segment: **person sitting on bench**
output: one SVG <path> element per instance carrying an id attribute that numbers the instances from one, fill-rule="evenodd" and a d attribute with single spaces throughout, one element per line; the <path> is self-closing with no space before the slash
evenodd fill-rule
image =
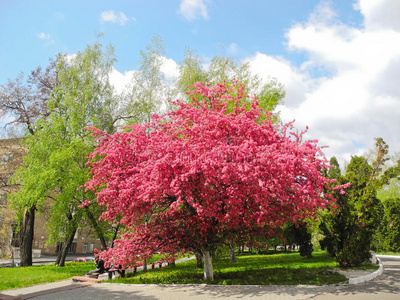
<path id="1" fill-rule="evenodd" d="M 97 269 L 89 271 L 86 275 L 92 276 L 96 276 L 96 279 L 100 273 L 101 274 L 102 274 L 109 270 L 104 268 L 104 261 L 101 259 L 96 258 L 95 260 L 95 264 Z"/>

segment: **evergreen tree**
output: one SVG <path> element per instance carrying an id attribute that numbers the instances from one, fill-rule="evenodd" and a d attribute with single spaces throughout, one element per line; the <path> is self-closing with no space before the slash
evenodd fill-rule
<path id="1" fill-rule="evenodd" d="M 334 196 L 337 200 L 335 208 L 331 208 L 321 216 L 322 220 L 320 228 L 325 237 L 320 242 L 322 249 L 326 249 L 331 255 L 336 256 L 337 260 L 342 267 L 353 267 L 358 266 L 369 258 L 374 232 L 379 225 L 383 214 L 383 205 L 377 197 L 377 192 L 381 187 L 389 182 L 390 178 L 395 177 L 399 169 L 397 167 L 388 168 L 385 172 L 381 172 L 382 167 L 386 160 L 386 156 L 388 152 L 388 147 L 382 139 L 378 138 L 376 141 L 376 157 L 371 166 L 368 162 L 366 158 L 362 157 L 353 156 L 350 163 L 347 167 L 345 175 L 342 175 L 336 158 L 332 158 L 330 162 L 333 166 L 326 175 L 330 179 L 337 179 L 336 184 L 351 184 L 344 190 L 334 190 Z"/>

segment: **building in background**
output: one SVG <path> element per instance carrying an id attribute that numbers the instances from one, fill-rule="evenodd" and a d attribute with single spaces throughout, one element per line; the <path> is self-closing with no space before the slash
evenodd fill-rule
<path id="1" fill-rule="evenodd" d="M 12 250 L 18 258 L 19 249 L 19 238 L 17 229 L 18 225 L 15 220 L 15 213 L 9 205 L 7 199 L 7 195 L 17 190 L 19 186 L 10 184 L 10 179 L 16 169 L 22 165 L 23 161 L 23 157 L 26 151 L 24 147 L 20 145 L 21 139 L 2 139 L 0 142 L 0 257 L 11 256 Z M 50 255 L 57 254 L 62 245 L 62 241 L 49 245 L 46 244 L 48 237 L 46 230 L 46 221 L 48 213 L 45 207 L 41 213 L 36 216 L 35 221 L 33 247 L 33 256 L 39 256 L 43 254 Z M 69 249 L 69 253 L 89 254 L 93 254 L 95 248 L 100 249 L 101 245 L 99 239 L 95 238 L 93 232 L 88 228 L 83 228 L 76 232 L 73 243 Z M 47 207 L 52 202 L 49 198 Z"/>

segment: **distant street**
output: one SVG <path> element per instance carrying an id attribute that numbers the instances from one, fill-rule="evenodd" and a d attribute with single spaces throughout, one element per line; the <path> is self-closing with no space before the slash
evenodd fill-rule
<path id="1" fill-rule="evenodd" d="M 57 255 L 43 255 L 39 258 L 33 258 L 33 265 L 50 264 L 55 262 L 57 257 Z M 66 262 L 71 261 L 78 257 L 94 257 L 94 255 L 92 254 L 68 254 L 66 258 Z M 8 265 L 12 263 L 12 259 L 0 259 L 0 266 L 4 265 Z M 21 259 L 17 258 L 13 261 L 19 264 L 20 260 Z"/>

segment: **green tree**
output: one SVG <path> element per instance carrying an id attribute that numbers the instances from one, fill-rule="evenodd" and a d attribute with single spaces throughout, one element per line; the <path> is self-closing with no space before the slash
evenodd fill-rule
<path id="1" fill-rule="evenodd" d="M 380 223 L 377 231 L 374 236 L 373 242 L 373 246 L 374 250 L 381 251 L 385 251 L 400 252 L 400 198 L 394 198 L 392 199 L 385 199 L 383 202 L 384 209 L 384 213 Z"/>
<path id="2" fill-rule="evenodd" d="M 382 201 L 384 208 L 384 214 L 374 238 L 373 246 L 378 251 L 387 251 L 400 252 L 400 182 L 399 177 L 390 178 L 389 184 L 378 191 L 378 198 Z M 390 165 L 394 165 L 400 160 L 400 153 L 397 153 L 391 157 Z"/>
<path id="3" fill-rule="evenodd" d="M 145 123 L 150 121 L 153 114 L 162 112 L 168 108 L 168 101 L 172 96 L 172 91 L 169 86 L 165 83 L 166 78 L 161 69 L 163 62 L 163 55 L 165 55 L 165 49 L 160 36 L 155 35 L 147 46 L 145 51 L 140 52 L 141 57 L 140 61 L 141 65 L 138 71 L 134 73 L 129 89 L 118 112 L 118 119 L 124 119 L 126 124 L 139 123 Z"/>
<path id="4" fill-rule="evenodd" d="M 336 179 L 339 184 L 350 183 L 350 186 L 343 191 L 336 190 L 333 196 L 337 199 L 336 208 L 329 210 L 321 216 L 322 220 L 320 228 L 325 236 L 320 243 L 322 248 L 328 250 L 330 254 L 336 256 L 337 260 L 342 267 L 350 267 L 357 266 L 368 259 L 374 233 L 380 222 L 383 212 L 383 207 L 377 196 L 377 191 L 389 182 L 390 178 L 394 177 L 398 172 L 398 167 L 387 168 L 384 172 L 381 171 L 387 159 L 388 147 L 382 139 L 378 138 L 375 145 L 376 149 L 376 156 L 371 166 L 368 162 L 366 158 L 354 156 L 347 167 L 345 175 L 341 175 L 340 169 L 338 164 L 336 158 L 332 158 L 330 162 L 333 166 L 326 175 L 329 178 Z"/>
<path id="5" fill-rule="evenodd" d="M 47 104 L 53 89 L 56 84 L 56 71 L 54 61 L 50 60 L 49 66 L 44 70 L 40 67 L 31 72 L 30 76 L 26 79 L 23 73 L 13 80 L 8 80 L 8 84 L 0 86 L 0 116 L 5 120 L 4 127 L 4 135 L 9 136 L 21 137 L 26 129 L 27 134 L 34 135 L 36 131 L 35 122 L 40 118 L 48 115 Z M 26 207 L 20 218 L 19 226 L 20 232 L 21 265 L 32 265 L 32 251 L 33 233 L 36 209 L 35 206 Z M 19 186 L 14 181 L 14 187 Z M 7 185 L 10 184 L 7 178 Z"/>
<path id="6" fill-rule="evenodd" d="M 204 67 L 200 58 L 192 50 L 188 49 L 185 52 L 185 57 L 180 66 L 180 74 L 176 84 L 179 95 L 188 101 L 191 99 L 185 96 L 188 90 L 192 90 L 191 86 L 195 83 L 199 81 L 212 84 L 224 82 L 229 85 L 233 79 L 237 80 L 246 86 L 244 93 L 250 96 L 247 100 L 248 105 L 253 99 L 254 95 L 257 95 L 257 100 L 261 107 L 269 111 L 273 111 L 276 106 L 282 103 L 285 96 L 284 86 L 275 79 L 271 78 L 267 83 L 263 83 L 258 76 L 251 73 L 250 65 L 247 63 L 242 63 L 232 58 L 215 56 L 211 61 L 208 70 Z"/>
<path id="7" fill-rule="evenodd" d="M 382 187 L 383 188 L 378 191 L 378 197 L 381 201 L 385 202 L 387 200 L 392 200 L 398 198 L 400 198 L 400 179 L 398 176 L 396 177 L 391 178 L 388 184 Z M 395 166 L 399 164 L 400 158 L 400 152 L 396 153 L 390 157 L 390 161 L 388 163 L 389 166 Z"/>
<path id="8" fill-rule="evenodd" d="M 288 244 L 294 245 L 299 245 L 300 255 L 310 259 L 312 256 L 313 249 L 311 229 L 307 223 L 308 222 L 301 222 L 298 224 L 289 224 L 285 226 L 284 231 L 284 237 Z"/>
<path id="9" fill-rule="evenodd" d="M 400 182 L 399 178 L 392 178 L 389 182 L 389 184 L 385 186 L 380 190 L 378 192 L 378 197 L 381 201 L 392 200 L 390 199 L 400 198 Z"/>
<path id="10" fill-rule="evenodd" d="M 88 180 L 89 171 L 86 165 L 86 157 L 94 148 L 94 142 L 92 137 L 85 127 L 90 126 L 96 126 L 110 133 L 114 131 L 112 114 L 113 89 L 109 82 L 108 77 L 114 61 L 113 49 L 109 47 L 104 52 L 101 44 L 98 42 L 73 57 L 60 56 L 55 63 L 57 71 L 58 80 L 48 103 L 49 115 L 36 122 L 36 131 L 34 135 L 27 135 L 24 141 L 24 146 L 29 150 L 24 159 L 24 166 L 17 170 L 15 178 L 22 186 L 17 193 L 11 195 L 11 200 L 21 219 L 21 213 L 27 209 L 36 209 L 40 212 L 45 204 L 46 198 L 52 198 L 49 225 L 51 241 L 55 239 L 59 232 L 63 232 L 64 246 L 59 257 L 58 265 L 63 265 L 66 253 L 83 216 L 87 217 L 102 242 L 102 248 L 106 247 L 105 240 L 97 220 L 92 214 L 89 207 L 79 209 L 80 205 L 94 199 L 94 194 L 78 188 Z"/>

